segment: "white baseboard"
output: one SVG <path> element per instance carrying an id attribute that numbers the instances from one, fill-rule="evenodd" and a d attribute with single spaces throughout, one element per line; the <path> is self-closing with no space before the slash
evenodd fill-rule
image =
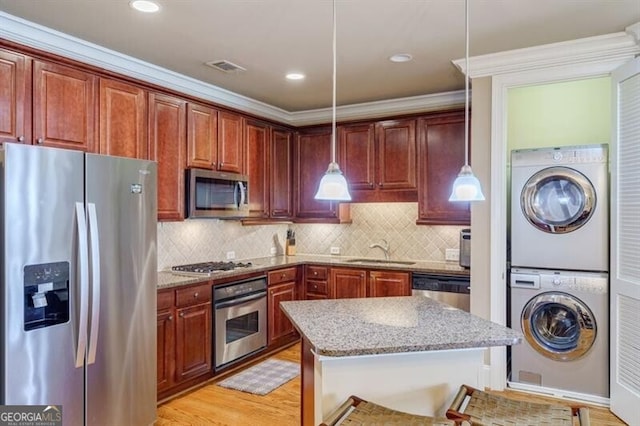
<path id="1" fill-rule="evenodd" d="M 595 395 L 586 394 L 564 390 L 554 388 L 550 388 L 527 384 L 509 381 L 507 384 L 508 388 L 541 395 L 573 400 L 581 402 L 589 402 L 589 403 L 605 407 L 610 407 L 610 400 L 607 398 Z"/>

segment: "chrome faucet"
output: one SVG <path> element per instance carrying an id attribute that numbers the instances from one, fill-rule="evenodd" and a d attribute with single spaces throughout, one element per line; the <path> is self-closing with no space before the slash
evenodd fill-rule
<path id="1" fill-rule="evenodd" d="M 382 239 L 380 243 L 376 243 L 369 246 L 371 248 L 379 248 L 384 252 L 385 260 L 389 260 L 390 259 L 390 255 L 389 250 L 390 248 L 389 244 L 386 240 Z"/>

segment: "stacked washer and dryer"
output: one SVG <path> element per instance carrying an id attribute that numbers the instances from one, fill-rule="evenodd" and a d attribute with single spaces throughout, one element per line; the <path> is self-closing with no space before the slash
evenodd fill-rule
<path id="1" fill-rule="evenodd" d="M 522 344 L 511 347 L 511 387 L 601 402 L 606 402 L 609 395 L 609 304 L 608 291 L 609 249 L 608 190 L 608 158 L 606 145 L 586 145 L 567 147 L 515 150 L 511 154 L 511 229 L 510 310 L 511 327 L 522 332 L 525 338 Z"/>

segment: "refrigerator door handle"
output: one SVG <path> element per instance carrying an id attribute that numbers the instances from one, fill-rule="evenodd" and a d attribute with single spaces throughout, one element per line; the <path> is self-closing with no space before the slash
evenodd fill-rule
<path id="1" fill-rule="evenodd" d="M 80 368 L 84 366 L 87 341 L 88 306 L 89 278 L 88 243 L 87 232 L 87 227 L 84 203 L 76 202 L 75 204 L 77 220 L 78 244 L 79 270 L 79 285 L 78 287 L 80 294 L 78 299 L 79 303 L 79 314 L 76 356 L 76 360 L 75 364 L 76 368 Z"/>
<path id="2" fill-rule="evenodd" d="M 92 292 L 91 313 L 91 322 L 89 338 L 89 347 L 87 364 L 91 364 L 95 363 L 97 347 L 100 313 L 101 280 L 100 259 L 100 250 L 99 233 L 96 209 L 95 203 L 88 203 L 88 218 L 89 238 L 91 247 L 90 251 L 91 255 L 91 288 Z"/>

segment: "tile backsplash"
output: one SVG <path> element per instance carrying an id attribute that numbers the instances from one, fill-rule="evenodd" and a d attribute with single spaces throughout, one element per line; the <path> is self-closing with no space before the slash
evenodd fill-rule
<path id="1" fill-rule="evenodd" d="M 444 261 L 445 248 L 458 248 L 461 226 L 436 226 L 416 225 L 418 203 L 364 203 L 351 205 L 352 224 L 282 224 L 251 226 L 243 226 L 240 222 L 199 219 L 180 222 L 158 222 L 158 269 L 163 270 L 173 265 L 215 260 L 225 260 L 227 252 L 234 251 L 237 260 L 270 256 L 272 246 L 277 248 L 277 254 L 283 254 L 284 238 L 289 227 L 296 232 L 296 246 L 298 254 L 329 255 L 331 247 L 339 247 L 341 256 L 351 256 L 383 258 L 382 250 L 368 247 L 385 239 L 389 244 L 392 259 Z"/>

